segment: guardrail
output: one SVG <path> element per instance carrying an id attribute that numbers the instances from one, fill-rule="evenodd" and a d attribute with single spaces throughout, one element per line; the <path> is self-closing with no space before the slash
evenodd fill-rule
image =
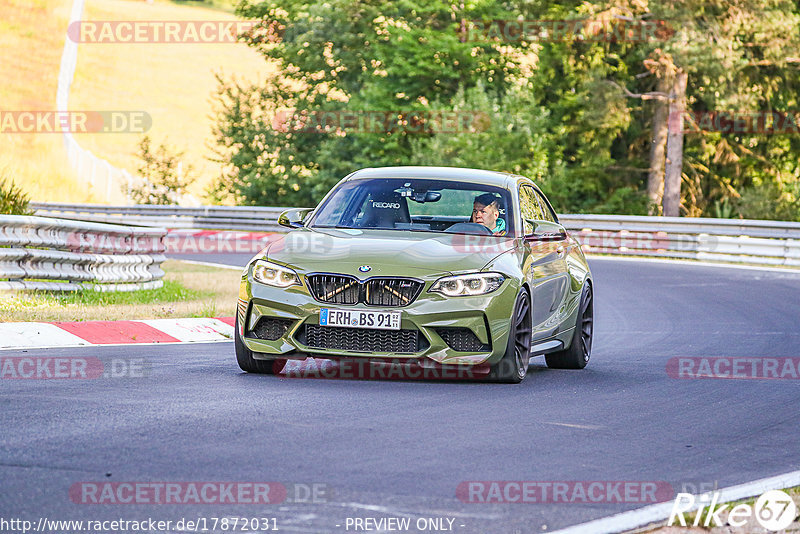
<path id="1" fill-rule="evenodd" d="M 694 259 L 698 260 L 792 266 L 800 266 L 800 223 L 772 221 L 727 219 L 565 214 L 559 220 L 580 240 L 587 252 L 623 255 Z M 39 214 L 102 222 L 134 222 L 140 225 L 153 225 L 175 228 L 229 229 L 234 230 L 268 232 L 282 232 L 287 230 L 277 224 L 277 217 L 286 207 L 234 207 L 212 206 L 189 208 L 170 206 L 115 206 L 39 203 L 30 205 Z"/>
<path id="2" fill-rule="evenodd" d="M 0 215 L 0 290 L 28 290 L 73 291 L 81 289 L 91 289 L 99 291 L 128 291 L 162 287 L 164 272 L 159 266 L 165 260 L 163 239 L 167 231 L 163 228 L 140 228 L 29 216 Z"/>
<path id="3" fill-rule="evenodd" d="M 277 216 L 287 207 L 242 207 L 212 206 L 190 207 L 147 205 L 121 206 L 112 206 L 89 204 L 31 203 L 30 207 L 35 210 L 37 215 L 61 217 L 85 221 L 108 223 L 133 223 L 144 226 L 157 226 L 178 229 L 218 229 L 269 232 L 284 232 L 285 228 L 277 224 Z"/>
<path id="4" fill-rule="evenodd" d="M 587 252 L 639 256 L 663 257 L 737 263 L 752 263 L 773 265 L 800 266 L 800 223 L 773 221 L 697 218 L 598 215 L 564 215 L 559 219 L 580 241 Z"/>

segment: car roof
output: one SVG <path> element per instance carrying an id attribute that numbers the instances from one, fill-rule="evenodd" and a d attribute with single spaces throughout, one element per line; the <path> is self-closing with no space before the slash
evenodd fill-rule
<path id="1" fill-rule="evenodd" d="M 361 169 L 352 173 L 346 181 L 373 178 L 416 178 L 437 179 L 455 181 L 465 181 L 482 185 L 487 185 L 507 188 L 515 183 L 521 177 L 513 174 L 503 172 L 466 168 L 431 166 L 393 166 Z"/>

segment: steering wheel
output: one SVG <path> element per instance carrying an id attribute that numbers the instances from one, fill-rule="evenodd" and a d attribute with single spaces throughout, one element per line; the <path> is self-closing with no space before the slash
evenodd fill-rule
<path id="1" fill-rule="evenodd" d="M 482 224 L 470 222 L 459 222 L 446 229 L 445 232 L 452 233 L 457 233 L 477 235 L 493 235 L 493 232 L 488 228 Z"/>

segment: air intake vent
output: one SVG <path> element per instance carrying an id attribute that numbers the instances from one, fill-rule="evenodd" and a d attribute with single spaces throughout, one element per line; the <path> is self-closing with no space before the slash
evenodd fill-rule
<path id="1" fill-rule="evenodd" d="M 264 340 L 274 341 L 285 335 L 286 333 L 294 322 L 293 320 L 281 318 L 269 317 L 261 317 L 252 332 L 253 337 Z"/>
<path id="2" fill-rule="evenodd" d="M 491 350 L 490 345 L 481 343 L 473 331 L 467 328 L 437 328 L 436 332 L 445 342 L 451 349 L 461 352 L 487 352 Z"/>
<path id="3" fill-rule="evenodd" d="M 301 341 L 309 347 L 348 351 L 367 352 L 383 352 L 414 353 L 425 349 L 428 345 L 424 337 L 420 335 L 418 330 L 410 329 L 391 331 L 387 330 L 367 329 L 339 327 L 328 327 L 316 325 L 306 325 L 304 335 Z"/>

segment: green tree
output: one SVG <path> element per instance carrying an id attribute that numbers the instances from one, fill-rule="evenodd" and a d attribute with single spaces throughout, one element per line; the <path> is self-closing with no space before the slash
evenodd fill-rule
<path id="1" fill-rule="evenodd" d="M 408 164 L 412 154 L 411 140 L 421 134 L 400 130 L 373 133 L 351 131 L 336 135 L 305 131 L 279 131 L 271 124 L 275 114 L 284 111 L 293 116 L 334 110 L 419 112 L 430 110 L 430 102 L 449 102 L 462 87 L 471 88 L 481 81 L 490 93 L 503 94 L 518 67 L 492 43 L 468 43 L 459 34 L 462 17 L 480 18 L 484 15 L 507 19 L 509 12 L 488 2 L 462 9 L 459 4 L 416 1 L 337 0 L 323 3 L 295 0 L 258 2 L 246 0 L 239 7 L 239 15 L 262 20 L 262 24 L 247 36 L 248 43 L 278 65 L 281 75 L 256 86 L 221 81 L 218 97 L 219 111 L 215 133 L 219 144 L 218 159 L 229 165 L 216 190 L 229 191 L 238 201 L 249 204 L 292 205 L 313 205 L 337 181 L 357 167 Z M 276 30 L 282 38 L 274 39 Z"/>
<path id="2" fill-rule="evenodd" d="M 778 136 L 755 132 L 730 135 L 711 131 L 669 132 L 669 118 L 686 116 L 679 111 L 789 111 L 798 109 L 800 6 L 788 0 L 700 0 L 693 2 L 622 0 L 603 2 L 589 0 L 425 3 L 418 1 L 336 0 L 324 3 L 243 0 L 238 14 L 263 21 L 248 37 L 248 43 L 279 66 L 280 76 L 255 86 L 220 81 L 218 130 L 219 159 L 229 165 L 217 188 L 246 203 L 313 205 L 336 181 L 357 167 L 417 163 L 468 165 L 526 173 L 537 179 L 561 211 L 635 213 L 661 213 L 666 202 L 670 212 L 693 216 L 722 212 L 741 216 L 754 211 L 746 206 L 770 204 L 781 217 L 791 217 L 800 177 L 800 136 Z M 294 116 L 331 110 L 368 111 L 419 111 L 464 109 L 467 105 L 492 112 L 489 132 L 425 136 L 400 130 L 382 133 L 281 131 L 270 123 L 280 110 Z M 496 19 L 525 20 L 665 21 L 653 38 L 638 42 L 610 33 L 585 34 L 580 38 L 509 42 L 500 35 L 476 43 L 463 39 L 466 20 L 489 22 Z M 739 201 L 743 192 L 768 185 L 773 192 L 758 201 Z"/>
<path id="3" fill-rule="evenodd" d="M 694 2 L 655 2 L 647 3 L 619 1 L 613 5 L 594 3 L 592 9 L 666 21 L 674 33 L 666 39 L 644 43 L 624 58 L 629 72 L 636 76 L 608 78 L 620 89 L 617 97 L 629 100 L 631 96 L 650 97 L 653 102 L 645 104 L 653 141 L 650 147 L 649 179 L 648 190 L 654 204 L 663 204 L 664 214 L 702 215 L 723 200 L 737 198 L 740 190 L 756 182 L 777 184 L 779 188 L 798 179 L 797 151 L 798 137 L 780 139 L 775 136 L 757 132 L 732 134 L 701 131 L 683 137 L 682 130 L 694 128 L 692 124 L 680 125 L 683 106 L 689 111 L 771 112 L 796 110 L 800 78 L 796 51 L 800 43 L 800 6 L 788 0 L 701 0 Z M 773 198 L 791 198 L 782 194 Z"/>

